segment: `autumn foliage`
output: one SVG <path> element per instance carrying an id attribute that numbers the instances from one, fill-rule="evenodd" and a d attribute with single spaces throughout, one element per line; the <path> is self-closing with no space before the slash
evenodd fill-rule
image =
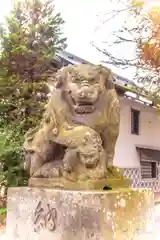
<path id="1" fill-rule="evenodd" d="M 151 22 L 152 23 L 151 36 L 148 41 L 142 43 L 141 48 L 142 59 L 144 62 L 146 64 L 153 68 L 153 69 L 158 70 L 160 69 L 160 5 L 159 7 L 157 6 L 153 7 L 148 11 L 148 15 Z"/>

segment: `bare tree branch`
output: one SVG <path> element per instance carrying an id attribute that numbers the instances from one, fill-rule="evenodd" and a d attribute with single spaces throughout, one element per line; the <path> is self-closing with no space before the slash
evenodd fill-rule
<path id="1" fill-rule="evenodd" d="M 120 58 L 116 58 L 111 54 L 105 50 L 103 49 L 101 49 L 95 45 L 93 44 L 95 43 L 91 42 L 91 45 L 95 48 L 100 52 L 102 53 L 110 59 L 103 61 L 102 61 L 103 63 L 113 65 L 118 67 L 122 67 L 122 66 L 127 68 L 130 67 L 135 67 L 140 68 L 145 70 L 149 70 L 149 68 L 147 66 L 139 64 L 137 62 L 138 59 L 137 58 L 129 60 L 124 59 Z"/>
<path id="2" fill-rule="evenodd" d="M 111 20 L 119 14 L 128 11 L 126 10 L 130 10 L 131 6 L 130 5 L 122 9 L 120 9 L 114 10 L 110 12 L 108 12 L 105 14 L 104 15 L 104 16 L 108 16 L 112 14 L 113 15 L 107 18 L 107 19 L 102 21 L 101 24 L 102 25 L 106 24 L 107 22 Z M 95 32 L 97 32 L 101 27 L 102 26 L 98 26 L 95 28 Z M 121 0 L 118 0 L 119 3 Z M 133 7 L 135 7 L 134 5 Z"/>
<path id="3" fill-rule="evenodd" d="M 126 68 L 135 68 L 135 77 L 139 82 L 143 84 L 143 88 L 151 91 L 156 85 L 160 90 L 160 76 L 158 79 L 156 75 L 160 75 L 160 58 L 158 57 L 160 54 L 160 49 L 159 53 L 155 58 L 155 50 L 160 48 L 160 41 L 157 40 L 157 36 L 160 36 L 160 25 L 155 25 L 144 11 L 141 7 L 132 6 L 132 8 L 128 5 L 121 9 L 117 9 L 105 14 L 104 17 L 109 16 L 107 19 L 103 20 L 99 26 L 95 30 L 96 33 L 103 25 L 103 28 L 106 24 L 110 23 L 109 28 L 112 24 L 112 20 L 119 14 L 127 11 L 131 14 L 126 16 L 131 17 L 132 14 L 132 25 L 129 25 L 128 19 L 125 20 L 123 25 L 117 30 L 111 32 L 111 37 L 105 40 L 102 40 L 103 46 L 106 45 L 106 47 L 101 47 L 94 41 L 91 42 L 91 44 L 96 50 L 104 55 L 106 59 L 102 61 L 103 63 L 125 69 Z M 127 55 L 123 58 L 123 54 L 118 55 L 118 52 L 113 51 L 115 47 L 121 47 L 120 43 L 121 44 L 130 44 L 126 46 L 135 46 L 135 56 L 130 59 Z M 145 59 L 143 55 L 145 50 L 143 47 L 145 44 L 149 44 L 145 46 L 153 47 L 154 51 L 150 53 L 148 60 Z M 147 51 L 152 51 L 152 49 Z"/>

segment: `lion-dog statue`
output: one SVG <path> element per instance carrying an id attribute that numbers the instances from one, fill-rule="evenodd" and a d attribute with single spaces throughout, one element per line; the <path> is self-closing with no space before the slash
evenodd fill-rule
<path id="1" fill-rule="evenodd" d="M 107 170 L 112 168 L 116 141 L 119 134 L 120 114 L 120 107 L 113 81 L 113 77 L 110 70 L 100 65 L 84 64 L 78 65 L 70 65 L 59 70 L 53 78 L 52 87 L 53 89 L 42 121 L 39 127 L 27 133 L 24 145 L 25 153 L 25 169 L 28 170 L 31 178 L 61 178 L 76 182 L 77 180 L 85 181 L 88 179 L 96 180 L 106 178 Z"/>

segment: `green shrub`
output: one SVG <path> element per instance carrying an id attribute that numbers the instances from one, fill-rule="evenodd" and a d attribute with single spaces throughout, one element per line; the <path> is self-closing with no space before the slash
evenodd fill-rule
<path id="1" fill-rule="evenodd" d="M 17 123 L 17 125 L 15 124 L 16 123 L 8 125 L 10 124 L 1 123 L 0 134 L 0 183 L 1 187 L 3 185 L 7 187 L 12 186 L 12 187 L 22 185 L 27 185 L 28 178 L 27 173 L 23 170 L 22 165 L 24 159 L 23 154 L 22 146 L 23 140 L 23 136 L 21 132 L 21 125 Z"/>
<path id="2" fill-rule="evenodd" d="M 7 209 L 6 208 L 2 208 L 1 210 L 0 208 L 0 215 L 6 215 L 7 213 Z"/>

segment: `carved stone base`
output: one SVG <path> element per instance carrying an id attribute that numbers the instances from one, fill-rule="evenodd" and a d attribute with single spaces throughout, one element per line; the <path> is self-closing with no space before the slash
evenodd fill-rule
<path id="1" fill-rule="evenodd" d="M 144 229 L 147 222 L 151 216 L 151 212 L 154 202 L 154 195 L 148 190 L 135 190 L 123 189 L 115 191 L 71 191 L 55 189 L 45 189 L 24 187 L 22 188 L 10 188 L 8 192 L 8 204 L 7 227 L 6 238 L 13 240 L 45 240 L 43 239 L 52 240 L 123 240 L 134 239 L 137 229 Z"/>
<path id="2" fill-rule="evenodd" d="M 56 178 L 52 179 L 42 178 L 30 178 L 29 181 L 29 186 L 32 187 L 42 187 L 55 188 L 75 190 L 77 189 L 80 190 L 87 190 L 89 189 L 94 190 L 94 189 L 98 190 L 102 190 L 107 186 L 111 187 L 113 190 L 119 188 L 123 188 L 127 187 L 127 188 L 131 186 L 131 180 L 129 179 L 123 179 L 125 178 L 117 179 L 113 178 L 111 179 L 93 180 L 81 181 L 73 182 L 64 178 Z"/>
<path id="3" fill-rule="evenodd" d="M 122 174 L 122 170 L 118 168 L 113 166 L 114 167 L 107 168 L 106 177 L 103 179 L 93 179 L 83 178 L 83 177 L 78 180 L 72 180 L 75 179 L 74 172 L 72 177 L 71 175 L 66 173 L 65 177 L 45 178 L 30 178 L 29 181 L 29 186 L 32 187 L 42 187 L 55 188 L 75 190 L 89 190 L 93 189 L 99 190 L 103 190 L 106 186 L 114 190 L 116 189 L 130 187 L 132 183 L 131 179 L 124 178 Z"/>

